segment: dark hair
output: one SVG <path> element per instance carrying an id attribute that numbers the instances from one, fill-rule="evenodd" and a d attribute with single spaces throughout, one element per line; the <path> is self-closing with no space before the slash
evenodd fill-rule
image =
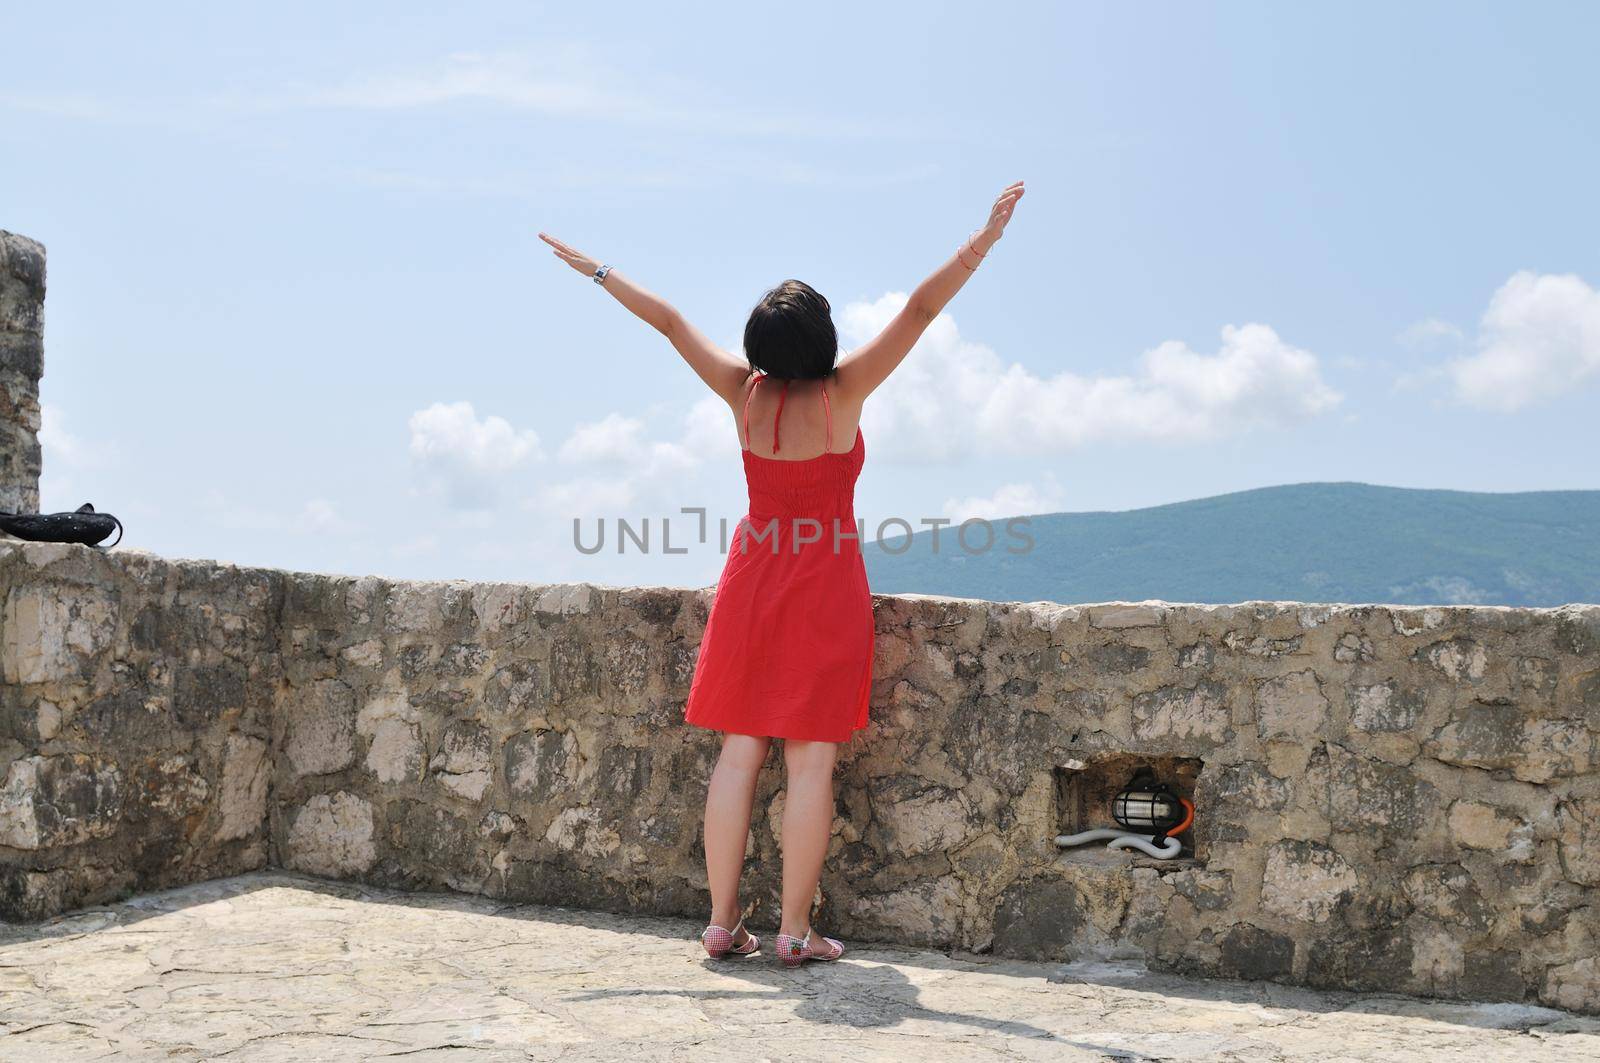
<path id="1" fill-rule="evenodd" d="M 744 352 L 752 367 L 779 379 L 815 379 L 825 377 L 833 371 L 838 351 L 837 335 L 828 299 L 800 280 L 788 279 L 766 292 L 751 312 L 744 331 Z"/>

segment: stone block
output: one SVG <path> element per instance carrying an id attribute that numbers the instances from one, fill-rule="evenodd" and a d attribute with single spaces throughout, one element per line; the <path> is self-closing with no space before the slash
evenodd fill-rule
<path id="1" fill-rule="evenodd" d="M 1262 681 L 1255 689 L 1255 709 L 1259 733 L 1262 738 L 1306 739 L 1324 733 L 1328 722 L 1329 703 L 1322 691 L 1318 677 L 1311 670 L 1302 670 Z"/>
<path id="2" fill-rule="evenodd" d="M 419 715 L 403 693 L 385 692 L 370 699 L 357 714 L 356 731 L 367 740 L 366 768 L 374 774 L 380 783 L 397 783 L 418 779 L 421 773 L 424 752 L 417 720 Z"/>
<path id="3" fill-rule="evenodd" d="M 1167 876 L 1167 880 L 1176 895 L 1186 899 L 1199 911 L 1224 911 L 1235 905 L 1236 899 L 1232 886 L 1232 876 L 1229 872 L 1208 870 L 1204 868 L 1191 868 Z"/>
<path id="4" fill-rule="evenodd" d="M 973 829 L 967 804 L 957 792 L 945 787 L 924 785 L 912 779 L 897 778 L 880 781 L 871 788 L 872 812 L 884 853 L 892 858 L 913 856 L 925 853 L 944 852 L 957 848 L 969 838 Z"/>
<path id="5" fill-rule="evenodd" d="M 1154 627 L 1162 623 L 1169 611 L 1163 603 L 1143 603 L 1110 605 L 1093 607 L 1089 611 L 1089 622 L 1092 627 L 1107 630 L 1122 630 L 1131 628 Z"/>
<path id="6" fill-rule="evenodd" d="M 352 764 L 355 758 L 354 738 L 356 721 L 355 698 L 351 687 L 339 679 L 318 680 L 305 692 L 303 701 L 292 709 L 289 715 L 284 749 L 295 776 L 306 776 L 326 774 L 342 770 Z"/>
<path id="7" fill-rule="evenodd" d="M 1514 703 L 1473 701 L 1455 710 L 1453 717 L 1424 748 L 1427 753 L 1442 762 L 1491 770 L 1506 770 L 1519 780 L 1536 783 L 1586 774 L 1593 764 L 1594 735 L 1577 720 L 1530 718 L 1522 708 Z"/>
<path id="8" fill-rule="evenodd" d="M 1441 808 L 1436 788 L 1407 768 L 1352 754 L 1339 747 L 1332 747 L 1328 788 L 1330 821 L 1336 830 L 1361 831 L 1371 828 L 1381 828 L 1398 835 L 1415 835 L 1427 817 L 1436 817 Z"/>
<path id="9" fill-rule="evenodd" d="M 1505 854 L 1510 851 L 1514 836 L 1528 833 L 1527 826 L 1520 818 L 1488 804 L 1467 800 L 1458 800 L 1449 807 L 1448 824 L 1452 840 L 1463 847 Z"/>
<path id="10" fill-rule="evenodd" d="M 1546 973 L 1541 994 L 1542 1002 L 1561 1008 L 1592 1013 L 1600 1012 L 1600 960 L 1592 955 L 1568 963 L 1552 966 Z"/>
<path id="11" fill-rule="evenodd" d="M 439 785 L 460 797 L 473 801 L 482 797 L 490 782 L 490 763 L 492 744 L 487 729 L 473 721 L 456 721 L 447 728 L 442 736 L 440 748 L 430 761 L 430 769 Z"/>
<path id="12" fill-rule="evenodd" d="M 1292 973 L 1296 944 L 1291 937 L 1249 925 L 1238 925 L 1229 928 L 1221 938 L 1218 973 L 1225 977 L 1252 980 L 1271 980 L 1285 978 Z"/>
<path id="13" fill-rule="evenodd" d="M 1591 887 L 1600 887 L 1600 798 L 1566 800 L 1559 807 L 1557 817 L 1559 856 L 1563 872 L 1569 881 Z"/>
<path id="14" fill-rule="evenodd" d="M 398 631 L 412 633 L 437 633 L 443 628 L 446 586 L 432 582 L 401 582 L 393 585 L 389 593 L 387 614 L 389 627 Z"/>
<path id="15" fill-rule="evenodd" d="M 1429 664 L 1444 676 L 1453 681 L 1475 683 L 1483 680 L 1486 674 L 1489 661 L 1487 649 L 1479 642 L 1466 638 L 1453 638 L 1432 645 L 1418 651 L 1415 656 Z"/>
<path id="16" fill-rule="evenodd" d="M 576 783 L 578 752 L 576 740 L 570 732 L 541 730 L 515 735 L 506 742 L 504 753 L 506 778 L 513 795 L 542 801 Z"/>
<path id="17" fill-rule="evenodd" d="M 41 334 L 33 332 L 0 332 L 0 386 L 7 394 L 12 420 L 20 409 L 27 408 L 37 412 L 37 382 L 43 374 L 43 339 Z M 31 431 L 37 432 L 38 424 L 30 424 Z"/>
<path id="18" fill-rule="evenodd" d="M 1366 929 L 1335 932 L 1311 942 L 1304 978 L 1312 986 L 1368 990 L 1386 986 L 1405 985 L 1421 989 L 1416 980 L 1415 948 L 1408 928 L 1390 923 Z"/>
<path id="19" fill-rule="evenodd" d="M 1346 695 L 1352 726 L 1361 731 L 1398 733 L 1410 731 L 1421 717 L 1426 699 L 1420 690 L 1402 689 L 1393 679 L 1379 684 L 1354 685 L 1347 688 Z"/>
<path id="20" fill-rule="evenodd" d="M 869 928 L 884 928 L 883 932 L 914 945 L 956 940 L 962 925 L 963 893 L 958 883 L 948 878 L 921 881 L 902 888 L 871 892 L 852 892 L 843 899 L 842 932 L 863 933 Z M 1042 897 L 1028 909 L 1006 917 L 1006 936 L 998 947 L 1009 954 L 1013 944 L 1020 952 L 1045 952 L 1058 943 L 1070 940 L 1070 935 L 1060 928 L 1061 921 L 1072 917 L 1058 909 L 1047 915 L 1049 900 Z M 1044 941 L 1030 938 L 1027 927 L 1042 920 L 1058 929 L 1046 930 Z M 1025 889 L 1001 900 L 1001 908 L 1025 903 Z"/>
<path id="21" fill-rule="evenodd" d="M 205 811 L 211 791 L 210 783 L 185 754 L 177 754 L 160 759 L 140 773 L 138 796 L 143 811 L 157 813 L 173 820 L 188 820 Z"/>
<path id="22" fill-rule="evenodd" d="M 1529 996 L 1528 977 L 1523 973 L 1520 952 L 1505 950 L 1470 949 L 1463 956 L 1463 968 L 1459 988 L 1462 995 L 1471 1000 L 1522 1000 Z"/>
<path id="23" fill-rule="evenodd" d="M 544 837 L 557 851 L 584 855 L 596 860 L 603 860 L 615 853 L 622 843 L 614 824 L 614 818 L 591 806 L 577 806 L 562 809 L 547 829 Z"/>
<path id="24" fill-rule="evenodd" d="M 5 599 L 0 621 L 0 672 L 7 683 L 36 684 L 82 677 L 95 655 L 109 648 L 116 631 L 117 609 L 115 599 L 95 591 L 54 585 L 24 585 L 14 587 Z"/>
<path id="25" fill-rule="evenodd" d="M 591 640 L 563 634 L 552 641 L 548 665 L 553 701 L 560 702 L 599 697 L 602 687 L 601 668 Z"/>
<path id="26" fill-rule="evenodd" d="M 0 845 L 25 850 L 36 850 L 80 844 L 91 839 L 110 836 L 118 830 L 125 798 L 123 775 L 116 765 L 85 754 L 66 754 L 54 756 L 30 756 L 11 761 L 0 789 Z"/>
<path id="27" fill-rule="evenodd" d="M 377 860 L 373 812 L 371 804 L 356 794 L 341 791 L 331 794 L 319 794 L 310 798 L 295 813 L 287 838 L 285 862 L 289 868 L 327 877 L 359 875 L 371 869 Z"/>
<path id="28" fill-rule="evenodd" d="M 1330 919 L 1339 903 L 1353 893 L 1359 884 L 1358 875 L 1346 860 L 1324 844 L 1307 841 L 1282 841 L 1268 847 L 1261 888 L 1262 908 L 1272 914 L 1302 922 L 1322 923 Z"/>
<path id="29" fill-rule="evenodd" d="M 573 616 L 586 614 L 594 610 L 599 603 L 599 593 L 596 588 L 585 584 L 565 584 L 552 586 L 540 592 L 534 603 L 535 612 L 546 615 Z"/>
<path id="30" fill-rule="evenodd" d="M 1492 926 L 1493 909 L 1467 869 L 1458 864 L 1434 864 L 1412 868 L 1404 878 L 1405 896 L 1414 909 L 1445 925 L 1463 928 L 1474 934 L 1484 933 Z"/>
<path id="31" fill-rule="evenodd" d="M 46 255 L 44 247 L 32 239 L 0 230 L 0 332 L 40 333 L 43 327 L 43 307 L 46 289 Z"/>
<path id="32" fill-rule="evenodd" d="M 1133 734 L 1141 740 L 1152 743 L 1165 739 L 1175 739 L 1179 748 L 1187 749 L 1196 746 L 1211 746 L 1225 741 L 1229 734 L 1231 715 L 1226 687 L 1217 682 L 1203 681 L 1191 686 L 1173 685 L 1137 695 L 1133 701 Z"/>
<path id="33" fill-rule="evenodd" d="M 250 837 L 264 827 L 267 809 L 267 797 L 270 768 L 268 743 L 261 739 L 241 734 L 230 734 L 226 741 L 218 808 L 220 820 L 215 837 L 216 841 L 223 842 Z"/>
<path id="34" fill-rule="evenodd" d="M 1080 936 L 1087 922 L 1077 885 L 1071 881 L 1046 878 L 1015 883 L 1001 895 L 993 915 L 994 947 L 1006 954 L 1023 958 L 1049 960 L 1071 960 L 1073 946 Z"/>
<path id="35" fill-rule="evenodd" d="M 485 842 L 493 835 L 482 830 L 483 823 L 421 801 L 401 800 L 390 806 L 388 850 L 409 863 L 418 883 L 468 892 L 480 892 L 491 871 L 491 849 Z"/>
<path id="36" fill-rule="evenodd" d="M 493 672 L 485 685 L 483 702 L 487 715 L 516 721 L 523 726 L 544 718 L 549 695 L 547 677 L 537 662 L 519 659 L 507 663 Z"/>
<path id="37" fill-rule="evenodd" d="M 47 870 L 37 870 L 17 865 L 0 865 L 0 919 L 16 922 L 34 922 L 48 919 L 75 908 L 101 903 L 127 894 L 137 881 L 132 870 L 95 863 Z"/>

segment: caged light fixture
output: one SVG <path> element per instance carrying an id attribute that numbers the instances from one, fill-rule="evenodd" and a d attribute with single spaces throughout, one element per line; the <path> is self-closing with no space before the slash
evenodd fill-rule
<path id="1" fill-rule="evenodd" d="M 1176 837 L 1193 824 L 1194 808 L 1192 802 L 1177 795 L 1168 784 L 1158 781 L 1150 767 L 1140 767 L 1128 784 L 1111 801 L 1112 817 L 1121 829 L 1097 828 L 1070 835 L 1059 835 L 1055 840 L 1059 847 L 1065 848 L 1106 839 L 1108 849 L 1137 849 L 1156 859 L 1173 859 L 1181 853 L 1183 847 Z"/>

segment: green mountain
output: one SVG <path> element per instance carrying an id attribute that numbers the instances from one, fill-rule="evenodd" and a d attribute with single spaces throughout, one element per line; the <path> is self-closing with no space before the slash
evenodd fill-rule
<path id="1" fill-rule="evenodd" d="M 993 521 L 994 546 L 984 552 L 978 528 L 968 535 L 971 551 L 959 547 L 953 527 L 941 530 L 936 553 L 930 532 L 918 533 L 903 554 L 904 536 L 866 545 L 864 551 L 872 590 L 884 593 L 924 593 L 1007 601 L 1049 600 L 1069 603 L 1152 599 L 1204 603 L 1276 600 L 1359 603 L 1551 606 L 1577 602 L 1600 603 L 1600 491 L 1485 493 L 1383 487 L 1357 483 L 1308 483 L 1265 488 L 1131 511 L 1045 514 L 1025 518 L 1032 549 L 1010 554 L 1006 547 L 1022 545 L 1001 520 Z"/>

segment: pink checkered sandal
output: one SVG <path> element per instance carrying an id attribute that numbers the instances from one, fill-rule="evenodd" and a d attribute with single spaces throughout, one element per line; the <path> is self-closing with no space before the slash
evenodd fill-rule
<path id="1" fill-rule="evenodd" d="M 747 940 L 742 946 L 734 947 L 733 943 L 743 924 L 742 918 L 731 931 L 718 925 L 708 925 L 699 937 L 709 957 L 719 959 L 729 955 L 746 955 L 756 952 L 760 946 L 760 938 L 746 930 Z"/>
<path id="2" fill-rule="evenodd" d="M 779 933 L 776 938 L 778 955 L 785 967 L 794 968 L 809 960 L 832 961 L 838 959 L 845 953 L 841 941 L 823 936 L 822 940 L 826 945 L 826 951 L 817 951 L 811 943 L 812 931 L 810 928 L 802 939 Z"/>

